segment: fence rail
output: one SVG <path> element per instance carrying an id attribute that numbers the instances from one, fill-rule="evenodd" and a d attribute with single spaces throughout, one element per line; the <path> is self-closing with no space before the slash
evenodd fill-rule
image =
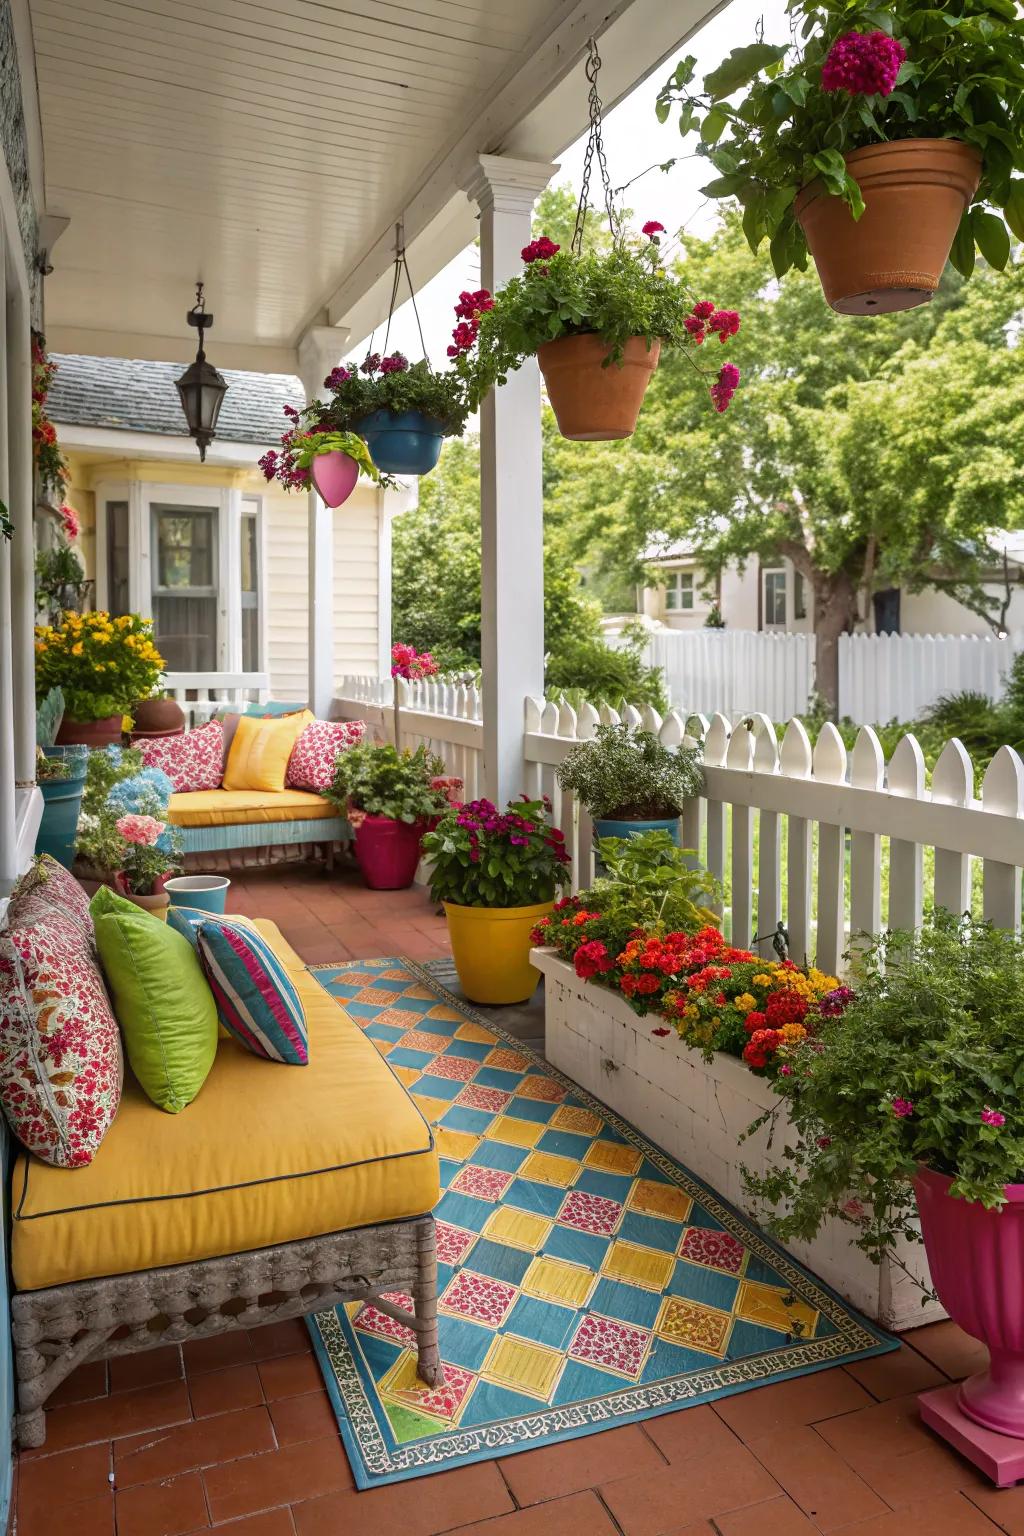
<path id="1" fill-rule="evenodd" d="M 983 916 L 1001 926 L 1019 931 L 1024 860 L 1024 761 L 1010 746 L 1001 747 L 985 771 L 980 797 L 974 797 L 975 769 L 959 740 L 947 742 L 927 783 L 923 754 L 913 734 L 903 737 L 887 762 L 875 730 L 863 726 L 849 754 L 834 726 L 826 724 L 813 744 L 803 724 L 794 718 L 780 739 L 765 712 L 734 725 L 723 713 L 688 716 L 627 707 L 621 712 L 527 698 L 524 708 L 524 789 L 532 795 L 547 794 L 573 859 L 574 888 L 585 888 L 593 877 L 593 831 L 589 814 L 557 786 L 556 768 L 576 741 L 592 738 L 599 723 L 621 721 L 652 730 L 672 751 L 693 740 L 703 744 L 705 793 L 684 811 L 682 837 L 722 883 L 724 923 L 733 940 L 771 954 L 771 933 L 784 920 L 794 957 L 815 956 L 820 967 L 835 972 L 851 942 L 884 926 L 916 927 L 930 904 L 960 913 L 977 904 Z M 425 740 L 464 781 L 468 799 L 482 788 L 482 729 L 478 691 L 416 684 L 400 686 L 396 728 L 402 745 Z M 394 706 L 378 705 L 386 722 L 395 729 Z M 981 862 L 976 903 L 974 865 Z M 336 701 L 341 714 L 350 700 Z"/>
<path id="2" fill-rule="evenodd" d="M 269 697 L 270 685 L 269 675 L 265 673 L 236 673 L 220 672 L 198 673 L 166 673 L 163 682 L 164 689 L 172 695 L 186 713 L 189 725 L 202 724 L 220 710 L 233 704 L 262 703 Z"/>

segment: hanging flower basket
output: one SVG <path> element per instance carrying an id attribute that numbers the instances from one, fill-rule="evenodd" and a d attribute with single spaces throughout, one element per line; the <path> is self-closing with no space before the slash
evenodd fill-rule
<path id="1" fill-rule="evenodd" d="M 327 418 L 327 408 L 319 401 L 314 401 L 301 412 L 287 405 L 284 409 L 292 425 L 281 438 L 281 450 L 271 450 L 259 460 L 259 466 L 268 481 L 276 481 L 287 490 L 317 490 L 328 507 L 335 508 L 342 505 L 353 493 L 361 472 L 376 483 L 387 484 L 372 461 L 366 443 L 354 432 L 336 430 Z"/>
<path id="2" fill-rule="evenodd" d="M 342 505 L 352 494 L 358 481 L 359 467 L 358 461 L 347 452 L 333 450 L 313 456 L 310 469 L 314 485 L 328 507 L 336 508 Z"/>
<path id="3" fill-rule="evenodd" d="M 840 313 L 873 315 L 915 307 L 931 299 L 948 258 L 965 278 L 973 274 L 976 247 L 990 266 L 1002 270 L 1011 256 L 1010 232 L 1024 240 L 1024 180 L 1010 172 L 1020 169 L 1020 81 L 1024 76 L 1024 23 L 1012 3 L 920 5 L 919 0 L 892 0 L 883 11 L 794 0 L 788 11 L 793 41 L 777 44 L 760 41 L 736 49 L 692 91 L 695 60 L 683 60 L 659 93 L 656 110 L 663 123 L 676 106 L 682 135 L 700 130 L 700 150 L 719 174 L 701 190 L 711 198 L 737 198 L 744 208 L 743 229 L 752 251 L 767 241 L 777 277 L 814 258 L 828 303 Z"/>
<path id="4" fill-rule="evenodd" d="M 379 409 L 355 422 L 354 428 L 365 440 L 375 464 L 380 471 L 397 475 L 423 476 L 437 465 L 446 430 L 441 422 L 419 410 L 397 411 L 390 409 Z"/>
<path id="5" fill-rule="evenodd" d="M 831 194 L 820 177 L 801 190 L 794 202 L 794 211 L 814 260 L 828 304 L 842 314 L 879 314 L 909 309 L 927 301 L 937 288 L 959 225 L 977 189 L 981 173 L 982 155 L 976 147 L 951 139 L 912 139 L 861 148 L 844 157 L 848 173 L 858 182 L 866 208 L 856 222 L 846 201 Z"/>

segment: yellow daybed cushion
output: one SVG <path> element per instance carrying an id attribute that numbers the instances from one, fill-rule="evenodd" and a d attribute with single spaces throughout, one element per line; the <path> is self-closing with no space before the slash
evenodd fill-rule
<path id="1" fill-rule="evenodd" d="M 327 818 L 338 815 L 337 809 L 320 795 L 309 791 L 290 789 L 273 792 L 267 791 L 216 789 L 172 794 L 167 817 L 172 824 L 185 827 L 204 827 L 255 824 Z"/>
<path id="2" fill-rule="evenodd" d="M 309 1030 L 310 1064 L 301 1071 L 260 1060 L 233 1042 L 221 1039 L 214 1067 L 195 1101 L 178 1116 L 166 1116 L 154 1108 L 128 1073 L 120 1109 L 96 1159 L 86 1168 L 60 1171 L 23 1152 L 14 1169 L 12 1262 L 16 1287 L 23 1290 L 186 1262 L 428 1213 L 439 1199 L 438 1158 L 428 1124 L 373 1044 L 307 972 L 270 922 L 256 921 L 299 990 Z"/>

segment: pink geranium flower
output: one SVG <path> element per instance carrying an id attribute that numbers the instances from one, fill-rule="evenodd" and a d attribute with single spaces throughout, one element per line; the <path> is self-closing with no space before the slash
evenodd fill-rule
<path id="1" fill-rule="evenodd" d="M 130 813 L 119 818 L 116 824 L 117 831 L 127 842 L 144 846 L 153 846 L 165 829 L 165 823 L 152 816 Z"/>
<path id="2" fill-rule="evenodd" d="M 656 220 L 648 220 L 642 227 L 642 233 L 649 238 L 653 239 L 659 234 L 666 232 L 663 224 Z"/>
<path id="3" fill-rule="evenodd" d="M 1002 1127 L 1005 1123 L 1006 1118 L 1004 1114 L 986 1105 L 981 1112 L 981 1120 L 983 1124 L 996 1128 Z"/>
<path id="4" fill-rule="evenodd" d="M 80 534 L 80 522 L 77 514 L 72 507 L 65 503 L 60 507 L 60 514 L 64 532 L 68 540 L 75 540 Z"/>
<path id="5" fill-rule="evenodd" d="M 895 1097 L 892 1102 L 892 1113 L 898 1118 L 907 1118 L 913 1115 L 914 1111 L 914 1106 L 912 1102 L 901 1097 Z"/>
<path id="6" fill-rule="evenodd" d="M 833 92 L 843 90 L 851 95 L 875 95 L 888 96 L 893 90 L 901 67 L 906 58 L 906 51 L 898 41 L 881 30 L 866 33 L 852 32 L 842 35 L 833 43 L 822 69 L 822 86 L 825 91 Z"/>

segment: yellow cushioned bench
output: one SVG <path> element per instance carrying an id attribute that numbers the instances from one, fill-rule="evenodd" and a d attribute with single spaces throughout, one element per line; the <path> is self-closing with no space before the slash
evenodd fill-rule
<path id="1" fill-rule="evenodd" d="M 310 791 L 291 789 L 272 791 L 215 789 L 172 794 L 168 811 L 168 819 L 172 824 L 182 827 L 213 827 L 250 825 L 289 821 L 326 819 L 338 816 L 335 807 L 320 795 Z"/>
<path id="2" fill-rule="evenodd" d="M 213 1069 L 194 1103 L 177 1117 L 158 1113 L 128 1072 L 121 1106 L 94 1162 L 69 1173 L 21 1153 L 14 1169 L 12 1267 L 18 1290 L 32 1290 L 100 1276 L 130 1273 L 254 1249 L 334 1231 L 388 1222 L 429 1213 L 439 1197 L 438 1159 L 431 1132 L 416 1105 L 372 1043 L 303 966 L 272 923 L 256 921 L 298 988 L 309 1032 L 310 1064 L 302 1068 L 269 1063 L 222 1038 Z"/>

